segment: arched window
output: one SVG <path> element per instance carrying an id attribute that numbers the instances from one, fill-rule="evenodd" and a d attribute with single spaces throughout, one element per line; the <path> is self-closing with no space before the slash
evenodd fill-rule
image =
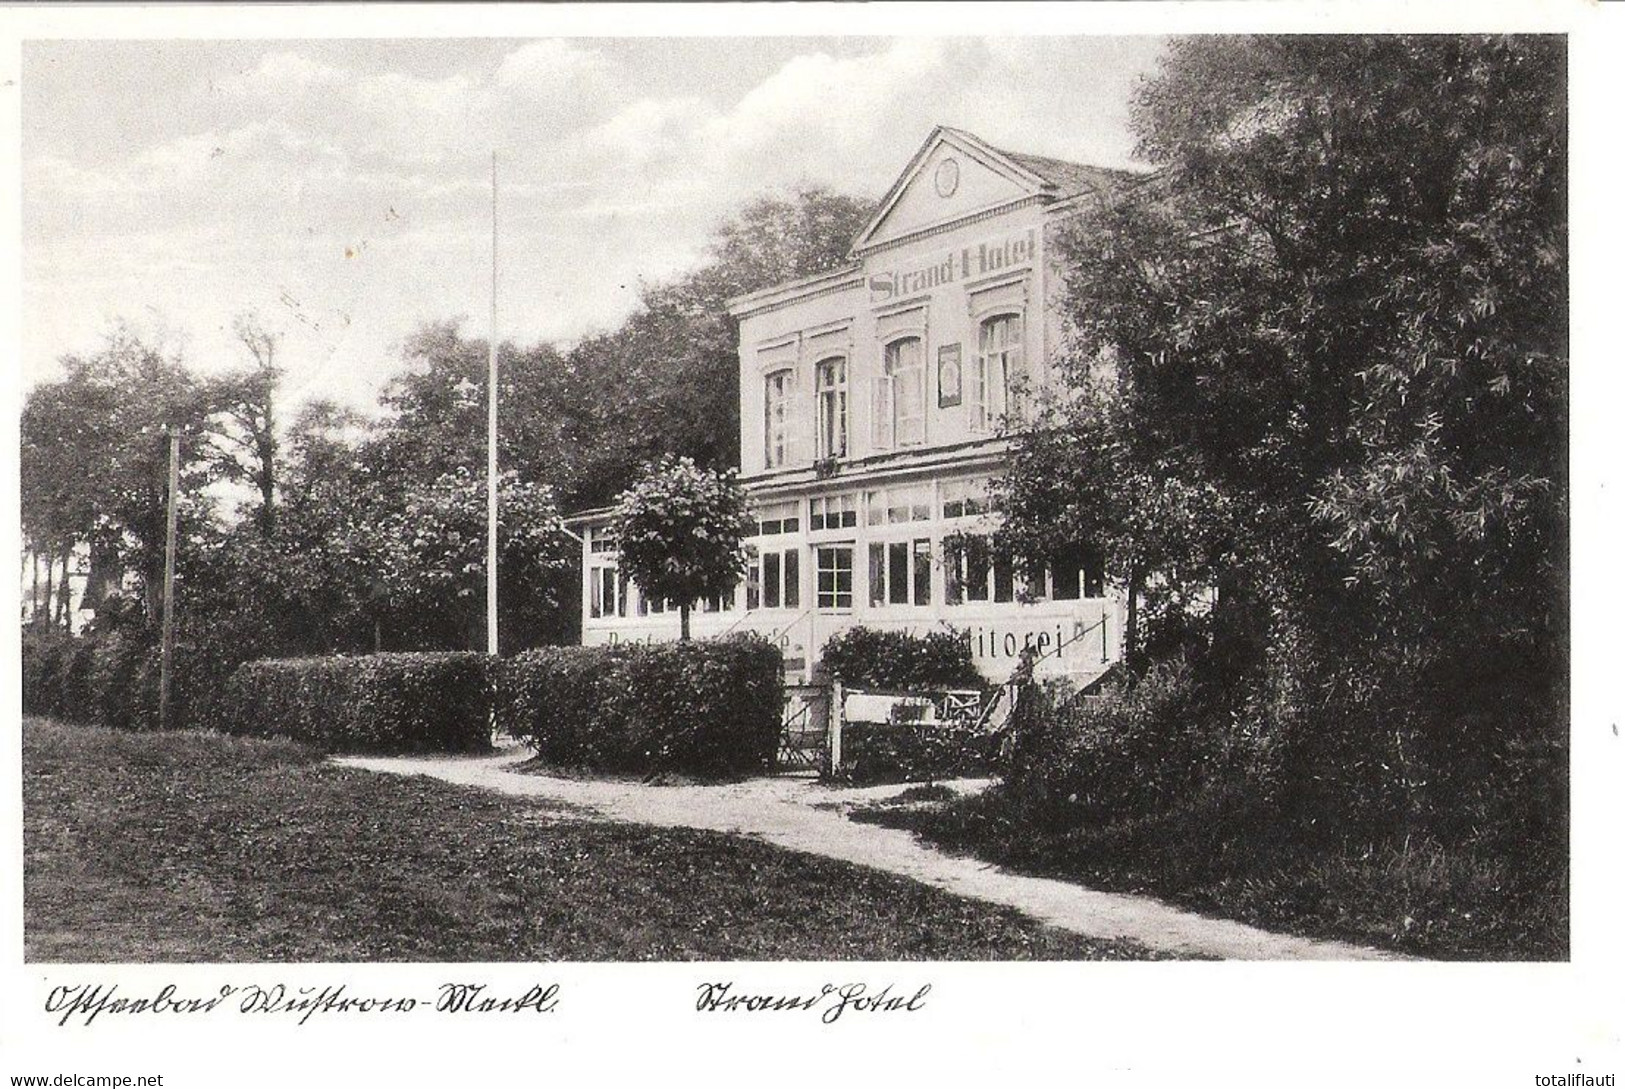
<path id="1" fill-rule="evenodd" d="M 764 420 L 765 427 L 764 462 L 767 469 L 786 465 L 787 455 L 790 409 L 789 405 L 792 392 L 792 370 L 782 369 L 765 375 Z"/>
<path id="2" fill-rule="evenodd" d="M 919 444 L 925 442 L 925 373 L 922 343 L 919 337 L 908 337 L 889 342 L 884 349 L 882 373 L 877 379 L 874 409 L 874 445 L 878 448 Z"/>
<path id="3" fill-rule="evenodd" d="M 848 445 L 847 406 L 848 402 L 847 363 L 841 356 L 821 360 L 816 366 L 815 374 L 818 403 L 818 448 L 817 455 L 820 459 L 845 457 Z"/>
<path id="4" fill-rule="evenodd" d="M 1025 374 L 1022 340 L 1022 320 L 1020 314 L 1001 314 L 983 321 L 979 328 L 978 352 L 971 369 L 967 390 L 971 427 L 976 430 L 987 430 L 996 427 L 1001 417 L 1016 407 L 1010 396 Z"/>

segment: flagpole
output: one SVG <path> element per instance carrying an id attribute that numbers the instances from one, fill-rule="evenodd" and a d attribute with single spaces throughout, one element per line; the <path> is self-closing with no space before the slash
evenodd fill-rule
<path id="1" fill-rule="evenodd" d="M 487 471 L 487 553 L 486 561 L 487 652 L 494 657 L 499 652 L 497 606 L 498 582 L 498 451 L 497 443 L 498 407 L 497 250 L 497 155 L 493 148 L 491 159 L 491 220 L 492 228 L 491 269 L 491 316 L 488 360 Z"/>

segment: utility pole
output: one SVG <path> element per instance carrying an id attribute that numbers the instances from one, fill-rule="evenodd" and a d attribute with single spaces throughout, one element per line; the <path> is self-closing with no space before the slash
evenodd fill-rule
<path id="1" fill-rule="evenodd" d="M 177 428 L 169 426 L 168 499 L 162 621 L 159 714 L 159 729 L 168 729 L 171 725 L 171 694 L 173 670 L 174 630 L 174 586 L 176 562 L 177 515 L 179 455 L 179 434 Z"/>
<path id="2" fill-rule="evenodd" d="M 491 221 L 492 225 L 491 266 L 491 319 L 488 362 L 487 543 L 486 571 L 487 651 L 492 657 L 499 654 L 497 605 L 498 601 L 498 402 L 497 254 L 497 155 L 493 148 L 491 160 Z"/>

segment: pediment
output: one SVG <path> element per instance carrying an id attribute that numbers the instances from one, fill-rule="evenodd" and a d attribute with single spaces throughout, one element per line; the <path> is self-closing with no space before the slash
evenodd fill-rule
<path id="1" fill-rule="evenodd" d="M 971 134 L 941 126 L 935 129 L 881 203 L 874 217 L 853 243 L 856 254 L 892 240 L 1028 197 L 1053 192 L 1053 185 Z"/>

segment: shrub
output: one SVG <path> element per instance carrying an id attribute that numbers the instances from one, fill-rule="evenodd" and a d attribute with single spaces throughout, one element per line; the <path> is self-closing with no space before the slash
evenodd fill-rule
<path id="1" fill-rule="evenodd" d="M 492 698 L 487 657 L 473 652 L 417 652 L 254 661 L 244 664 L 233 673 L 209 718 L 224 733 L 288 738 L 336 752 L 476 752 L 489 748 Z"/>
<path id="2" fill-rule="evenodd" d="M 22 634 L 22 688 L 23 708 L 26 713 L 53 716 L 67 720 L 86 721 L 92 713 L 94 647 L 90 642 L 62 631 L 24 628 Z"/>
<path id="3" fill-rule="evenodd" d="M 859 784 L 887 782 L 930 782 L 941 779 L 987 774 L 992 770 L 998 742 L 996 735 L 963 721 L 896 721 L 885 723 L 848 723 L 842 728 L 840 778 Z"/>
<path id="4" fill-rule="evenodd" d="M 673 772 L 709 778 L 733 777 L 767 770 L 774 756 L 782 717 L 782 657 L 778 649 L 762 639 L 744 637 L 723 640 L 591 647 L 551 647 L 524 652 L 501 664 L 497 725 L 530 745 L 545 762 L 606 772 L 647 775 Z"/>
<path id="5" fill-rule="evenodd" d="M 23 647 L 24 711 L 124 730 L 155 730 L 159 724 L 161 649 L 144 641 L 136 631 L 76 637 L 63 632 L 24 632 Z M 223 673 L 210 669 L 210 660 L 191 645 L 180 642 L 176 648 L 172 686 L 172 724 L 186 726 L 193 706 L 205 702 L 223 678 Z"/>
<path id="6" fill-rule="evenodd" d="M 821 667 L 828 675 L 851 687 L 897 690 L 960 688 L 983 688 L 985 683 L 972 662 L 968 641 L 953 631 L 935 631 L 920 637 L 904 631 L 884 631 L 858 626 L 841 631 L 829 639 L 822 650 Z"/>
<path id="7" fill-rule="evenodd" d="M 1190 661 L 1180 658 L 1153 666 L 1136 685 L 1114 684 L 1100 698 L 1080 698 L 1064 704 L 1044 703 L 1041 688 L 1028 689 L 1040 702 L 1021 718 L 1003 761 L 1007 785 L 1013 801 L 1041 826 L 1054 830 L 1087 821 L 1098 822 L 1159 813 L 1230 773 L 1234 751 L 1206 713 Z"/>

